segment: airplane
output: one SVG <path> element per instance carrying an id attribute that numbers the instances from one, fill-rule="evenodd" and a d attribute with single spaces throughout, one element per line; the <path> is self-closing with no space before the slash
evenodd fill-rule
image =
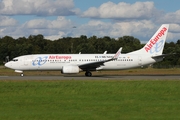
<path id="1" fill-rule="evenodd" d="M 122 49 L 122 47 L 118 50 L 116 54 L 104 54 L 43 54 L 25 55 L 14 58 L 10 61 L 4 64 L 7 68 L 14 69 L 16 73 L 17 71 L 22 76 L 24 76 L 22 71 L 41 70 L 39 71 L 48 70 L 57 70 L 64 74 L 77 74 L 82 71 L 85 71 L 85 76 L 92 76 L 92 71 L 111 70 L 120 70 L 134 68 L 146 66 L 154 63 L 162 61 L 166 55 L 167 54 L 162 54 L 163 52 L 164 47 L 168 31 L 169 25 L 170 24 L 162 24 L 162 25 L 147 43 L 144 47 L 138 50 L 124 54 L 121 53 Z"/>

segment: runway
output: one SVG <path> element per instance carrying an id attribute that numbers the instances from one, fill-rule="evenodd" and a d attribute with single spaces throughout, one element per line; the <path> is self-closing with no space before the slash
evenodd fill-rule
<path id="1" fill-rule="evenodd" d="M 117 76 L 100 76 L 100 75 L 98 76 L 86 77 L 82 75 L 83 76 L 77 75 L 71 75 L 69 76 L 23 76 L 25 77 L 17 76 L 0 76 L 0 80 L 180 80 L 180 75 L 133 75 L 127 76 L 123 75 Z"/>

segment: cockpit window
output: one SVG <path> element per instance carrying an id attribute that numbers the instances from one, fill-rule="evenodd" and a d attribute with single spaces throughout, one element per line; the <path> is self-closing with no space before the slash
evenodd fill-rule
<path id="1" fill-rule="evenodd" d="M 13 59 L 14 62 L 18 61 L 18 59 Z"/>

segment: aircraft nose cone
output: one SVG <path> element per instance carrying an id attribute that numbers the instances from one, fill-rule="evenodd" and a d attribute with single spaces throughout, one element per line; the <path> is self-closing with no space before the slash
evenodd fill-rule
<path id="1" fill-rule="evenodd" d="M 10 68 L 11 65 L 8 61 L 6 64 L 5 62 L 5 67 Z"/>

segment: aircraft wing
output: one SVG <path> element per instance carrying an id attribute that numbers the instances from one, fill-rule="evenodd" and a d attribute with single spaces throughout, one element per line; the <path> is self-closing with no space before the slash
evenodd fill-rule
<path id="1" fill-rule="evenodd" d="M 122 46 L 113 57 L 113 58 L 106 60 L 94 62 L 83 64 L 79 65 L 79 68 L 83 70 L 94 70 L 99 67 L 104 65 L 105 62 L 110 62 L 108 61 L 116 60 L 119 56 L 121 54 L 122 48 Z"/>

